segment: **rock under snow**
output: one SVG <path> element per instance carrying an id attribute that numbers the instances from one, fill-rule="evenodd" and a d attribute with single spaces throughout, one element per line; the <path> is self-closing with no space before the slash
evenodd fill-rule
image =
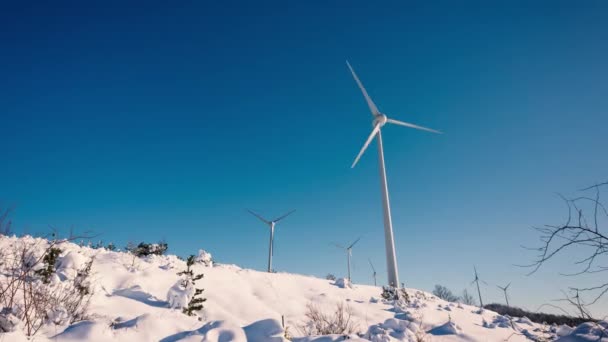
<path id="1" fill-rule="evenodd" d="M 349 279 L 347 278 L 337 278 L 339 279 L 335 280 L 334 285 L 338 286 L 340 288 L 352 288 L 352 285 Z"/>

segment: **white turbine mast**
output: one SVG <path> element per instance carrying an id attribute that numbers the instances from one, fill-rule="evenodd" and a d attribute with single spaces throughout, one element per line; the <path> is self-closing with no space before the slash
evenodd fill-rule
<path id="1" fill-rule="evenodd" d="M 379 164 L 380 172 L 385 236 L 388 284 L 394 287 L 399 287 L 399 279 L 394 240 L 389 198 L 384 158 L 381 129 L 387 122 L 393 124 L 440 134 L 442 133 L 436 130 L 389 118 L 379 110 L 374 103 L 348 61 L 345 61 L 363 95 L 373 116 L 373 128 L 371 133 L 365 142 L 359 153 L 356 157 L 351 167 L 353 169 L 375 136 L 377 139 Z"/>
<path id="2" fill-rule="evenodd" d="M 278 217 L 273 220 L 268 220 L 264 218 L 258 214 L 249 209 L 246 210 L 270 227 L 270 232 L 269 250 L 268 259 L 268 273 L 272 272 L 272 260 L 273 254 L 274 236 L 274 232 L 276 224 L 281 220 L 285 218 L 294 212 L 295 212 L 295 209 L 288 212 Z"/>
<path id="3" fill-rule="evenodd" d="M 351 265 L 352 249 L 357 242 L 362 238 L 360 237 L 357 239 L 347 247 L 337 244 L 335 244 L 335 246 L 346 251 L 347 255 L 347 263 L 348 279 L 352 284 L 351 273 Z"/>

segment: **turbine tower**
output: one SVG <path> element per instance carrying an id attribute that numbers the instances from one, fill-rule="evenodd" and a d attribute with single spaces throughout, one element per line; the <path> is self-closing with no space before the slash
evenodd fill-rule
<path id="1" fill-rule="evenodd" d="M 476 283 L 477 287 L 480 304 L 480 308 L 483 308 L 483 303 L 480 291 L 479 282 L 480 281 L 481 281 L 478 276 L 475 265 L 474 267 L 474 271 L 475 277 L 473 281 L 470 283 Z"/>
<path id="2" fill-rule="evenodd" d="M 511 283 L 510 283 L 503 287 L 497 285 L 497 287 L 503 291 L 504 293 L 505 298 L 507 307 L 511 306 L 509 304 L 507 291 Z"/>
<path id="3" fill-rule="evenodd" d="M 371 259 L 368 259 L 368 260 L 373 272 L 374 286 L 378 286 L 377 285 L 376 277 L 377 273 L 371 261 Z"/>
<path id="4" fill-rule="evenodd" d="M 274 236 L 274 232 L 276 224 L 281 220 L 293 213 L 295 209 L 273 220 L 267 220 L 251 210 L 247 209 L 249 213 L 250 213 L 269 226 L 270 230 L 269 252 L 268 257 L 268 273 L 272 272 L 272 260 L 273 252 Z"/>
<path id="5" fill-rule="evenodd" d="M 369 145 L 374 137 L 377 137 L 378 153 L 380 174 L 382 197 L 384 222 L 388 283 L 390 286 L 399 287 L 399 279 L 394 240 L 389 198 L 384 158 L 381 129 L 386 123 L 394 124 L 435 133 L 442 134 L 439 131 L 400 121 L 389 118 L 378 109 L 372 100 L 348 61 L 346 63 L 363 95 L 373 116 L 373 129 L 353 163 L 351 167 L 353 169 Z"/>
<path id="6" fill-rule="evenodd" d="M 347 247 L 344 247 L 340 245 L 336 244 L 335 245 L 339 248 L 344 249 L 347 253 L 347 261 L 348 275 L 348 279 L 352 284 L 351 273 L 351 265 L 352 249 L 357 242 L 362 238 L 360 237 Z"/>

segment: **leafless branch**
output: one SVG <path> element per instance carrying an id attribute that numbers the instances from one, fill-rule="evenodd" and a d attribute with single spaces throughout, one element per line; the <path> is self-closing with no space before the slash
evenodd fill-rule
<path id="1" fill-rule="evenodd" d="M 541 246 L 532 248 L 526 247 L 526 249 L 538 252 L 534 262 L 521 266 L 532 268 L 528 275 L 533 274 L 539 270 L 542 265 L 557 255 L 565 253 L 569 249 L 586 249 L 588 254 L 572 263 L 580 269 L 574 272 L 561 274 L 567 276 L 577 276 L 582 274 L 603 272 L 608 271 L 608 267 L 605 263 L 608 256 L 608 234 L 602 225 L 608 217 L 608 209 L 600 201 L 601 190 L 608 186 L 608 182 L 604 182 L 582 189 L 583 192 L 594 191 L 594 195 L 590 196 L 584 194 L 580 196 L 569 198 L 559 195 L 566 205 L 568 210 L 566 222 L 560 225 L 548 225 L 533 228 L 540 233 Z M 579 288 L 570 288 L 576 294 L 570 295 L 564 293 L 564 301 L 577 308 L 578 314 L 585 318 L 591 318 L 587 307 L 596 303 L 608 292 L 608 282 L 594 286 Z M 587 301 L 583 301 L 580 294 L 586 294 L 592 298 Z"/>

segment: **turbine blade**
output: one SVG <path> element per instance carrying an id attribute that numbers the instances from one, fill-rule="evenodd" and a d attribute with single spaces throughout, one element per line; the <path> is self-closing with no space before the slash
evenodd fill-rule
<path id="1" fill-rule="evenodd" d="M 506 287 L 505 286 L 505 290 L 508 289 L 511 284 L 512 283 L 508 283 Z"/>
<path id="2" fill-rule="evenodd" d="M 272 222 L 268 221 L 256 213 L 249 209 L 247 209 L 247 211 L 256 217 L 263 222 L 267 224 L 269 224 Z"/>
<path id="3" fill-rule="evenodd" d="M 440 131 L 436 130 L 420 126 L 409 123 L 404 122 L 392 119 L 389 118 L 388 120 L 387 118 L 387 122 L 394 124 L 403 126 L 416 129 L 422 130 L 430 132 L 440 134 L 444 134 Z"/>
<path id="4" fill-rule="evenodd" d="M 362 238 L 360 237 L 352 243 L 348 248 L 350 249 Z"/>
<path id="5" fill-rule="evenodd" d="M 334 243 L 332 244 L 338 248 L 343 249 L 347 249 L 345 247 L 336 243 Z"/>
<path id="6" fill-rule="evenodd" d="M 380 129 L 380 125 L 376 124 L 368 138 L 357 156 L 354 161 L 351 167 L 353 169 L 371 142 L 374 137 L 376 136 Z"/>
<path id="7" fill-rule="evenodd" d="M 294 209 L 289 212 L 273 220 L 274 223 L 275 221 L 275 223 L 283 219 L 291 214 L 297 210 Z"/>
<path id="8" fill-rule="evenodd" d="M 380 112 L 370 97 L 353 69 L 348 61 L 346 61 L 346 63 L 351 72 L 353 77 L 358 85 L 362 93 L 365 98 L 371 112 L 374 116 L 376 116 L 380 115 Z"/>

